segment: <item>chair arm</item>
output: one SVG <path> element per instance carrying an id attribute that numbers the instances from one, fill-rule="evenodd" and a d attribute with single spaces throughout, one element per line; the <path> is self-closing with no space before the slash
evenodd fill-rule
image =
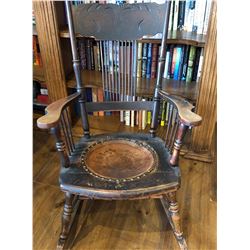
<path id="1" fill-rule="evenodd" d="M 177 108 L 180 120 L 184 125 L 194 127 L 192 126 L 197 126 L 201 124 L 202 118 L 198 115 L 191 111 L 194 107 L 193 105 L 184 99 L 178 96 L 175 96 L 171 95 L 164 91 L 160 90 L 159 93 L 161 98 L 165 100 L 167 100 L 173 103 L 176 107 Z"/>
<path id="2" fill-rule="evenodd" d="M 37 126 L 42 129 L 49 129 L 54 127 L 58 124 L 60 120 L 61 114 L 64 108 L 74 100 L 80 96 L 82 94 L 78 92 L 77 92 L 65 98 L 60 99 L 56 101 L 51 104 L 45 109 L 46 113 L 44 116 L 40 117 L 37 121 Z"/>

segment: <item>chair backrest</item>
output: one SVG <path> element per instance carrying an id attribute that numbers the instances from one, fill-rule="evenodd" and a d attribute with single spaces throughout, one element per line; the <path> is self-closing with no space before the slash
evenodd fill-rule
<path id="1" fill-rule="evenodd" d="M 171 0 L 164 4 L 149 3 L 127 4 L 118 5 L 114 4 L 83 4 L 76 6 L 71 6 L 70 2 L 66 1 L 66 8 L 71 44 L 73 59 L 73 66 L 75 73 L 77 87 L 77 91 L 82 93 L 81 98 L 79 99 L 81 110 L 82 121 L 85 135 L 89 135 L 89 128 L 87 116 L 88 112 L 102 111 L 127 110 L 152 110 L 151 132 L 153 135 L 158 123 L 158 116 L 160 104 L 159 95 L 162 86 L 161 81 L 165 63 L 166 47 L 166 43 Z M 138 47 L 137 39 L 147 36 L 153 36 L 159 33 L 162 33 L 162 40 L 160 54 L 158 61 L 158 69 L 153 99 L 152 101 L 135 102 L 137 77 L 136 76 L 137 68 L 134 58 L 136 58 Z M 80 64 L 75 33 L 79 34 L 83 37 L 93 37 L 98 40 L 101 56 L 102 78 L 105 101 L 100 103 L 96 102 L 92 103 L 86 103 L 86 94 L 82 82 L 80 70 Z M 114 66 L 113 61 L 119 57 L 119 67 Z"/>

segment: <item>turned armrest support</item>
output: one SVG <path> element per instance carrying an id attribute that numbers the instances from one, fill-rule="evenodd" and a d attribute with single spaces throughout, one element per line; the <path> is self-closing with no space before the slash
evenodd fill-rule
<path id="1" fill-rule="evenodd" d="M 164 91 L 160 90 L 159 93 L 159 94 L 161 98 L 170 102 L 174 104 L 176 107 L 178 111 L 180 122 L 187 126 L 191 126 L 191 127 L 200 125 L 202 120 L 202 118 L 198 115 L 191 111 L 194 107 L 194 106 L 184 99 L 178 96 L 173 96 Z"/>
<path id="2" fill-rule="evenodd" d="M 77 92 L 65 98 L 59 99 L 59 100 L 54 102 L 48 106 L 45 110 L 46 110 L 46 115 L 45 115 L 41 117 L 37 120 L 37 126 L 42 129 L 49 129 L 57 126 L 60 120 L 61 114 L 64 108 L 68 106 L 71 102 L 77 99 L 81 94 L 82 93 Z"/>

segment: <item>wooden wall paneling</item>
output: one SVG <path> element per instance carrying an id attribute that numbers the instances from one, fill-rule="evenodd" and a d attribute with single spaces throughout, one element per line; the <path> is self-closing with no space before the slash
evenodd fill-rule
<path id="1" fill-rule="evenodd" d="M 214 0 L 211 11 L 210 22 L 207 40 L 205 47 L 205 51 L 203 68 L 200 82 L 198 98 L 196 108 L 196 113 L 200 115 L 203 118 L 202 125 L 193 129 L 192 134 L 190 151 L 185 155 L 186 158 L 190 158 L 210 162 L 212 161 L 211 150 L 212 140 L 214 132 L 215 125 L 217 118 L 217 106 L 216 102 L 217 96 L 217 25 L 217 4 Z"/>
<path id="2" fill-rule="evenodd" d="M 33 5 L 36 21 L 36 25 L 41 53 L 45 75 L 49 96 L 50 102 L 54 101 L 67 96 L 67 91 L 65 81 L 65 77 L 63 65 L 63 61 L 61 51 L 59 33 L 57 19 L 55 1 L 33 1 Z"/>

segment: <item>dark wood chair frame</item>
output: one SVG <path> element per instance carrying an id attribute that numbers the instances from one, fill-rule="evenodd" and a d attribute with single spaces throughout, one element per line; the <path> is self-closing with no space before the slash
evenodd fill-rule
<path id="1" fill-rule="evenodd" d="M 91 8 L 95 11 L 104 8 L 118 9 L 118 11 L 124 8 L 131 10 L 144 11 L 142 20 L 147 24 L 140 28 L 140 32 L 134 30 L 128 31 L 130 38 L 137 39 L 144 34 L 148 34 L 153 32 L 157 29 L 163 30 L 160 54 L 158 65 L 158 70 L 153 100 L 144 102 L 140 101 L 106 101 L 99 103 L 86 103 L 85 90 L 83 86 L 80 71 L 80 64 L 76 44 L 75 32 L 73 24 L 73 17 L 70 3 L 66 1 L 66 7 L 72 50 L 73 60 L 73 66 L 76 78 L 77 86 L 77 92 L 65 98 L 59 100 L 49 105 L 46 109 L 46 115 L 38 119 L 37 124 L 40 129 L 50 129 L 55 137 L 57 150 L 60 155 L 61 167 L 61 175 L 60 180 L 62 192 L 65 192 L 65 203 L 62 218 L 62 229 L 57 247 L 61 250 L 64 246 L 67 238 L 76 212 L 81 199 L 108 199 L 112 200 L 131 199 L 159 198 L 164 208 L 178 243 L 181 249 L 187 249 L 187 245 L 181 228 L 178 204 L 176 198 L 176 192 L 180 186 L 180 175 L 178 163 L 179 155 L 184 136 L 189 128 L 200 125 L 201 121 L 201 117 L 192 112 L 193 106 L 181 97 L 172 96 L 162 90 L 161 78 L 165 63 L 167 30 L 170 11 L 170 1 L 160 7 L 156 4 L 136 4 L 129 6 L 120 6 L 108 5 L 102 6 L 95 4 L 87 6 L 88 12 Z M 128 190 L 118 188 L 119 180 L 113 184 L 104 178 L 102 181 L 107 182 L 102 189 L 98 186 L 79 188 L 78 184 L 66 185 L 63 184 L 69 170 L 72 170 L 71 174 L 78 174 L 79 162 L 87 151 L 99 140 L 103 136 L 90 136 L 89 129 L 88 112 L 101 111 L 142 110 L 152 110 L 152 122 L 150 128 L 150 134 L 146 137 L 136 133 L 132 135 L 127 133 L 108 135 L 107 140 L 113 140 L 116 138 L 122 138 L 133 141 L 146 139 L 148 144 L 153 143 L 158 147 L 159 161 L 164 161 L 166 166 L 174 172 L 173 178 L 163 174 L 159 178 L 163 183 L 168 177 L 170 181 L 165 185 L 159 186 L 140 186 L 140 182 L 144 175 L 137 178 L 137 186 Z M 161 99 L 171 104 L 170 117 L 173 117 L 173 110 L 177 110 L 174 119 L 174 124 L 171 129 L 170 123 L 168 124 L 164 144 L 161 139 L 156 136 L 159 109 Z M 72 132 L 71 122 L 69 118 L 69 105 L 73 102 L 78 102 L 80 106 L 81 118 L 83 130 L 83 136 L 78 143 L 74 143 Z M 115 35 L 119 40 L 124 39 L 124 33 L 114 27 L 107 27 L 97 33 L 94 34 L 96 38 L 107 39 L 111 39 L 110 35 Z M 85 10 L 80 10 L 77 15 L 74 13 L 74 22 L 77 27 L 79 19 L 85 21 L 86 7 L 79 7 Z M 151 25 L 152 21 L 146 17 L 151 12 L 158 11 L 159 9 L 163 14 L 159 16 L 159 21 L 153 14 L 156 25 Z M 89 31 L 94 32 L 89 21 L 90 28 L 78 26 L 77 31 L 85 36 L 89 36 Z M 160 150 L 168 156 L 164 158 L 159 154 Z M 93 16 L 97 19 L 101 16 Z M 125 27 L 130 24 L 125 23 Z"/>

